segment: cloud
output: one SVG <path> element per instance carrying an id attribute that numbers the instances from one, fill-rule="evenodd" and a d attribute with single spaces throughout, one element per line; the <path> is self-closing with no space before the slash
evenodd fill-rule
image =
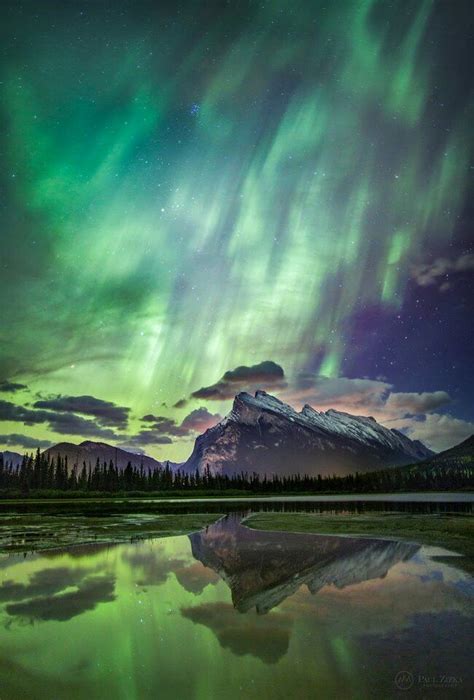
<path id="1" fill-rule="evenodd" d="M 451 403 L 451 398 L 447 392 L 441 390 L 430 392 L 395 392 L 392 385 L 383 380 L 373 380 L 362 378 L 330 378 L 304 373 L 297 376 L 284 391 L 279 393 L 279 398 L 298 409 L 307 403 L 317 410 L 326 410 L 330 408 L 349 413 L 375 417 L 381 423 L 404 432 L 412 439 L 418 439 L 434 450 L 443 450 L 456 444 L 473 433 L 472 423 L 460 420 L 448 415 L 432 414 L 437 409 Z"/>
<path id="2" fill-rule="evenodd" d="M 409 393 L 398 392 L 390 394 L 385 404 L 385 408 L 396 413 L 406 415 L 411 414 L 420 414 L 432 411 L 451 402 L 451 398 L 447 392 L 443 391 L 435 391 L 433 392 Z"/>
<path id="3" fill-rule="evenodd" d="M 188 402 L 187 399 L 183 398 L 179 400 L 172 406 L 175 408 L 182 408 L 186 406 Z"/>
<path id="4" fill-rule="evenodd" d="M 52 442 L 48 440 L 44 440 L 35 438 L 21 434 L 12 433 L 7 435 L 0 435 L 0 444 L 11 446 L 20 446 L 26 449 L 32 449 L 37 448 L 44 449 L 51 446 Z"/>
<path id="5" fill-rule="evenodd" d="M 120 446 L 125 449 L 125 446 L 135 447 L 143 445 L 158 444 L 171 444 L 172 440 L 169 436 L 163 435 L 160 431 L 156 431 L 151 429 L 152 430 L 142 430 L 137 433 L 138 434 L 126 436 L 126 440 Z"/>
<path id="6" fill-rule="evenodd" d="M 42 410 L 34 410 L 27 407 L 17 405 L 7 401 L 0 400 L 0 421 L 20 422 L 26 425 L 44 424 L 48 424 L 51 430 L 60 434 L 75 435 L 79 435 L 93 437 L 99 437 L 108 440 L 116 440 L 119 436 L 109 428 L 102 428 L 94 421 L 85 419 L 72 413 L 65 413 Z"/>
<path id="7" fill-rule="evenodd" d="M 158 552 L 150 550 L 146 551 L 138 551 L 130 553 L 124 553 L 123 558 L 130 566 L 135 575 L 136 584 L 141 586 L 158 585 L 163 584 L 174 570 L 183 566 L 184 561 L 177 558 L 168 558 L 163 550 Z"/>
<path id="8" fill-rule="evenodd" d="M 197 624 L 204 625 L 213 631 L 222 647 L 228 649 L 238 656 L 249 654 L 268 664 L 276 663 L 286 654 L 288 650 L 292 624 L 292 619 L 289 615 L 275 611 L 266 616 L 259 616 L 255 613 L 237 614 L 232 605 L 221 602 L 214 603 L 204 603 L 198 606 L 181 608 L 181 612 L 183 616 Z"/>
<path id="9" fill-rule="evenodd" d="M 297 376 L 294 382 L 284 391 L 279 393 L 279 397 L 283 400 L 298 408 L 307 403 L 319 410 L 330 408 L 355 414 L 372 415 L 378 419 L 388 421 L 405 416 L 423 414 L 434 410 L 451 402 L 451 398 L 446 391 L 422 392 L 395 392 L 392 385 L 382 380 L 372 380 L 364 378 L 332 378 L 306 373 Z"/>
<path id="10" fill-rule="evenodd" d="M 234 383 L 245 383 L 259 381 L 269 381 L 273 382 L 282 380 L 284 376 L 284 372 L 282 367 L 271 361 L 264 361 L 259 364 L 252 366 L 240 366 L 233 370 L 227 371 L 221 380 Z"/>
<path id="11" fill-rule="evenodd" d="M 286 385 L 284 372 L 281 366 L 271 361 L 264 361 L 256 365 L 250 366 L 240 366 L 232 370 L 227 371 L 217 383 L 200 389 L 192 393 L 191 397 L 207 400 L 224 400 L 232 398 L 241 391 L 254 391 L 258 389 L 266 389 L 275 391 L 282 388 Z"/>
<path id="12" fill-rule="evenodd" d="M 125 444 L 128 446 L 136 446 L 158 444 L 170 444 L 173 442 L 170 435 L 176 435 L 176 430 L 177 426 L 174 419 L 161 416 L 157 416 L 153 414 L 146 414 L 140 420 L 147 425 L 138 432 L 138 433 L 126 436 Z"/>
<path id="13" fill-rule="evenodd" d="M 204 406 L 194 410 L 184 418 L 179 425 L 174 419 L 166 417 L 147 414 L 142 417 L 141 421 L 147 424 L 147 427 L 129 438 L 129 444 L 146 444 L 159 443 L 164 444 L 173 442 L 169 436 L 178 437 L 186 437 L 195 433 L 203 432 L 217 423 L 222 417 L 218 414 L 212 414 Z"/>
<path id="14" fill-rule="evenodd" d="M 101 602 L 109 602 L 115 599 L 114 591 L 115 583 L 114 577 L 107 575 L 98 575 L 91 569 L 85 569 L 62 567 L 57 567 L 50 569 L 43 569 L 32 574 L 27 583 L 20 583 L 9 580 L 4 581 L 0 587 L 0 601 L 9 603 L 6 607 L 6 612 L 12 616 L 16 616 L 30 620 L 48 620 L 65 621 L 94 608 Z M 76 589 L 71 592 L 70 588 Z"/>
<path id="15" fill-rule="evenodd" d="M 91 570 L 89 569 L 76 569 L 65 567 L 56 567 L 49 569 L 44 569 L 33 573 L 27 583 L 20 583 L 9 580 L 4 580 L 0 586 L 0 602 L 9 602 L 34 597 L 40 595 L 49 595 L 71 586 L 77 586 Z"/>
<path id="16" fill-rule="evenodd" d="M 98 437 L 107 440 L 117 440 L 118 436 L 113 430 L 99 427 L 94 421 L 88 420 L 74 414 L 57 414 L 49 420 L 50 429 L 60 434 L 73 435 L 78 435 L 86 437 Z"/>
<path id="17" fill-rule="evenodd" d="M 215 585 L 221 580 L 217 573 L 198 562 L 196 562 L 188 566 L 184 566 L 175 570 L 175 575 L 178 581 L 185 590 L 194 594 L 199 596 L 208 585 Z"/>
<path id="18" fill-rule="evenodd" d="M 92 416 L 103 426 L 110 426 L 123 429 L 127 426 L 130 409 L 127 407 L 117 405 L 112 402 L 99 399 L 88 395 L 82 396 L 59 396 L 45 400 L 39 400 L 34 403 L 34 408 L 70 413 L 77 413 Z"/>
<path id="19" fill-rule="evenodd" d="M 408 561 L 400 562 L 390 569 L 386 576 L 372 579 L 361 584 L 340 588 L 336 586 L 324 586 L 315 597 L 304 585 L 290 598 L 286 600 L 285 611 L 299 619 L 304 618 L 315 619 L 322 629 L 331 629 L 333 633 L 344 638 L 351 634 L 351 630 L 363 628 L 366 634 L 374 635 L 375 640 L 381 635 L 388 634 L 392 640 L 395 631 L 410 627 L 417 627 L 415 615 L 426 612 L 437 613 L 448 610 L 466 611 L 466 597 L 454 594 L 446 598 L 446 588 L 448 583 L 450 590 L 456 591 L 460 582 L 466 580 L 467 576 L 450 566 L 416 556 Z M 427 573 L 427 566 L 430 573 L 439 572 L 443 577 L 431 577 L 423 582 L 421 577 Z M 405 591 L 405 596 L 398 596 L 401 589 Z"/>
<path id="20" fill-rule="evenodd" d="M 33 409 L 0 399 L 0 421 L 20 422 L 26 425 L 47 424 L 52 431 L 62 435 L 75 435 L 112 441 L 121 440 L 121 446 L 141 449 L 144 445 L 172 444 L 172 437 L 186 437 L 205 430 L 218 422 L 222 417 L 218 414 L 211 414 L 204 406 L 196 409 L 186 416 L 180 424 L 172 418 L 150 414 L 145 415 L 140 419 L 145 425 L 138 433 L 130 435 L 115 432 L 109 425 L 115 428 L 123 428 L 128 420 L 129 409 L 90 396 L 72 397 L 59 397 L 36 401 Z M 48 447 L 52 443 L 44 441 L 33 442 L 25 436 L 22 442 L 9 442 L 6 435 L 5 444 L 21 444 L 25 447 Z M 94 420 L 87 419 L 73 410 L 94 416 Z"/>
<path id="21" fill-rule="evenodd" d="M 194 410 L 184 418 L 179 425 L 174 419 L 150 414 L 144 415 L 140 420 L 148 425 L 134 435 L 127 436 L 123 446 L 136 446 L 156 444 L 169 444 L 173 442 L 172 437 L 184 438 L 204 431 L 216 424 L 222 417 L 218 414 L 211 414 L 204 406 Z"/>
<path id="22" fill-rule="evenodd" d="M 175 420 L 171 418 L 160 416 L 156 416 L 152 414 L 147 414 L 141 418 L 141 422 L 152 424 L 152 425 L 148 427 L 156 431 L 160 431 L 162 433 L 171 433 L 175 430 L 177 425 Z"/>
<path id="23" fill-rule="evenodd" d="M 196 432 L 201 433 L 212 427 L 222 420 L 222 416 L 218 413 L 214 414 L 210 413 L 204 406 L 191 411 L 184 419 L 179 427 L 184 435 Z"/>
<path id="24" fill-rule="evenodd" d="M 203 432 L 217 423 L 222 417 L 218 414 L 211 414 L 204 406 L 196 409 L 186 416 L 180 424 L 171 418 L 149 414 L 144 415 L 140 420 L 147 425 L 134 435 L 124 436 L 125 442 L 121 445 L 122 447 L 158 444 L 171 444 L 174 437 L 183 438 L 188 437 L 197 433 Z"/>
<path id="25" fill-rule="evenodd" d="M 332 378 L 305 372 L 297 374 L 291 381 L 286 379 L 283 368 L 269 361 L 252 366 L 241 366 L 224 374 L 218 383 L 193 393 L 193 397 L 203 393 L 209 398 L 216 399 L 233 398 L 239 391 L 247 389 L 250 379 L 256 383 L 252 388 L 262 383 L 282 400 L 300 410 L 306 403 L 318 410 L 334 409 L 358 415 L 373 416 L 380 422 L 421 440 L 435 449 L 444 449 L 455 444 L 472 433 L 471 424 L 449 416 L 438 416 L 441 432 L 430 432 L 434 422 L 425 420 L 434 411 L 449 404 L 451 399 L 448 393 L 440 390 L 431 392 L 395 392 L 393 385 L 381 378 L 377 379 L 340 377 Z M 138 451 L 148 445 L 171 444 L 174 438 L 188 438 L 204 432 L 222 419 L 220 413 L 211 413 L 205 406 L 194 409 L 179 423 L 173 418 L 149 413 L 140 418 L 144 426 L 135 434 L 119 433 L 111 428 L 123 428 L 127 423 L 130 409 L 90 396 L 59 396 L 37 400 L 33 408 L 0 399 L 0 421 L 18 422 L 27 425 L 45 424 L 57 434 L 95 438 L 116 442 L 120 440 L 120 446 Z M 20 445 L 26 449 L 50 447 L 51 441 L 40 440 L 16 433 L 0 436 L 5 445 Z"/>
<path id="26" fill-rule="evenodd" d="M 423 417 L 423 420 L 400 420 L 396 427 L 405 432 L 412 439 L 418 439 L 431 448 L 436 451 L 442 451 L 458 444 L 474 434 L 474 422 L 470 421 L 466 421 L 449 415 L 445 415 L 434 413 L 430 413 Z"/>
<path id="27" fill-rule="evenodd" d="M 376 407 L 383 406 L 393 386 L 385 381 L 362 378 L 349 379 L 344 377 L 334 378 L 308 373 L 300 373 L 285 391 L 279 393 L 279 397 L 297 407 L 302 407 L 306 402 L 317 409 L 332 408 L 354 413 Z"/>
<path id="28" fill-rule="evenodd" d="M 0 400 L 0 421 L 4 421 L 21 422 L 25 424 L 30 425 L 47 422 L 51 415 L 45 411 L 35 411 L 30 409 L 13 403 L 9 401 Z"/>
<path id="29" fill-rule="evenodd" d="M 0 381 L 0 392 L 9 393 L 14 393 L 18 391 L 24 390 L 28 388 L 26 385 L 19 383 L 11 382 L 5 379 Z"/>
<path id="30" fill-rule="evenodd" d="M 6 612 L 12 616 L 18 616 L 30 620 L 44 620 L 66 621 L 96 607 L 99 603 L 115 601 L 114 589 L 116 580 L 110 575 L 96 575 L 85 580 L 78 590 L 51 596 L 43 596 L 17 603 L 13 603 L 6 606 Z"/>
<path id="31" fill-rule="evenodd" d="M 425 287 L 435 285 L 439 285 L 440 291 L 446 291 L 450 286 L 448 281 L 450 274 L 459 272 L 474 271 L 474 254 L 469 253 L 461 255 L 456 259 L 440 258 L 436 259 L 433 263 L 416 265 L 412 269 L 412 277 L 419 286 Z"/>

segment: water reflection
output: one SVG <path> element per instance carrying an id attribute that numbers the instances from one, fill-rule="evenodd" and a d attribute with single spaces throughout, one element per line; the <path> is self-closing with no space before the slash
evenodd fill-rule
<path id="1" fill-rule="evenodd" d="M 328 584 L 333 584 L 339 588 L 371 579 L 385 576 L 390 568 L 398 562 L 411 558 L 420 547 L 410 543 L 362 538 L 355 538 L 252 530 L 241 524 L 241 515 L 231 514 L 201 532 L 190 535 L 192 553 L 195 558 L 218 573 L 229 585 L 234 606 L 242 613 L 254 607 L 259 614 L 266 613 L 297 591 L 304 583 L 312 595 Z"/>
<path id="2" fill-rule="evenodd" d="M 472 696 L 469 638 L 472 631 L 473 581 L 466 573 L 429 558 L 429 548 L 392 541 L 255 531 L 244 527 L 238 515 L 232 515 L 193 535 L 111 546 L 95 545 L 52 551 L 30 557 L 4 556 L 0 562 L 0 683 L 2 700 L 25 698 L 91 699 L 107 696 L 124 700 L 226 698 L 399 698 L 394 679 L 399 670 L 428 677 L 444 673 L 463 680 L 450 697 Z M 447 691 L 414 685 L 403 697 L 445 697 Z"/>
<path id="3" fill-rule="evenodd" d="M 90 569 L 69 569 L 65 567 L 40 570 L 32 574 L 26 583 L 17 583 L 12 580 L 5 580 L 0 587 L 0 601 L 7 603 L 5 609 L 6 613 L 11 616 L 15 616 L 32 621 L 37 620 L 47 620 L 66 621 L 89 610 L 94 609 L 98 604 L 115 600 L 114 588 L 116 579 L 111 575 L 103 574 Z"/>
<path id="4" fill-rule="evenodd" d="M 293 620 L 291 615 L 279 612 L 263 618 L 252 615 L 247 618 L 235 614 L 233 606 L 227 603 L 218 602 L 214 603 L 205 603 L 195 606 L 183 607 L 181 611 L 184 617 L 194 622 L 205 626 L 214 632 L 219 643 L 223 648 L 231 650 L 235 654 L 240 656 L 249 654 L 269 664 L 275 663 L 283 657 L 288 650 Z"/>

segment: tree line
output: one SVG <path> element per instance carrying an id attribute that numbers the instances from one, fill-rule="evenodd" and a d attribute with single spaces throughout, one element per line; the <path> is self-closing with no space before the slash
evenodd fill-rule
<path id="1" fill-rule="evenodd" d="M 234 491 L 261 494 L 298 493 L 346 493 L 468 489 L 474 487 L 474 458 L 464 456 L 442 464 L 421 464 L 380 470 L 375 472 L 351 474 L 347 476 L 296 475 L 282 476 L 274 475 L 268 476 L 244 472 L 232 475 L 212 474 L 208 464 L 203 471 L 189 474 L 179 470 L 173 471 L 167 462 L 162 468 L 150 469 L 128 463 L 124 469 L 120 469 L 112 462 L 101 462 L 98 458 L 95 464 L 69 465 L 67 457 L 58 455 L 54 458 L 37 450 L 36 455 L 26 455 L 19 467 L 5 461 L 0 452 L 0 491 L 7 495 L 20 494 L 26 496 L 44 492 L 73 492 L 77 494 L 135 492 L 139 493 L 162 492 L 184 493 L 191 492 L 211 492 Z"/>

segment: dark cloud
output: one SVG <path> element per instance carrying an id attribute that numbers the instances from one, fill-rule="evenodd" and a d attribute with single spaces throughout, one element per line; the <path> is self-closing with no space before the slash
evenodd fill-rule
<path id="1" fill-rule="evenodd" d="M 29 388 L 25 385 L 20 383 L 11 382 L 5 379 L 0 381 L 0 392 L 9 393 L 13 393 L 19 391 Z"/>
<path id="2" fill-rule="evenodd" d="M 43 410 L 34 410 L 27 407 L 17 405 L 7 401 L 0 400 L 0 421 L 20 422 L 26 425 L 44 424 L 48 424 L 51 430 L 61 434 L 79 435 L 93 437 L 98 437 L 108 440 L 116 440 L 119 436 L 110 429 L 101 427 L 94 421 L 88 420 L 74 414 L 70 413 L 55 412 Z"/>
<path id="3" fill-rule="evenodd" d="M 0 587 L 0 602 L 10 602 L 40 596 L 54 594 L 66 588 L 73 586 L 78 586 L 83 579 L 89 574 L 92 573 L 90 569 L 79 569 L 64 567 L 55 567 L 57 568 L 45 569 L 33 573 L 27 583 L 20 583 L 9 580 L 3 581 Z"/>
<path id="4" fill-rule="evenodd" d="M 174 434 L 177 427 L 176 421 L 173 419 L 161 416 L 156 416 L 152 414 L 147 414 L 141 418 L 141 421 L 147 423 L 152 424 L 147 428 L 153 430 L 157 432 Z"/>
<path id="5" fill-rule="evenodd" d="M 259 364 L 252 366 L 240 366 L 233 370 L 230 370 L 225 373 L 222 380 L 228 382 L 235 382 L 239 383 L 243 382 L 266 381 L 280 381 L 285 376 L 282 367 L 271 361 L 264 361 Z"/>
<path id="6" fill-rule="evenodd" d="M 51 441 L 47 440 L 38 439 L 20 434 L 13 433 L 6 435 L 0 435 L 0 444 L 11 446 L 20 446 L 26 449 L 30 449 L 39 448 L 44 449 L 49 447 L 52 445 Z"/>
<path id="7" fill-rule="evenodd" d="M 250 366 L 240 366 L 232 370 L 227 371 L 217 383 L 200 389 L 192 393 L 191 397 L 207 400 L 226 400 L 232 398 L 241 391 L 247 391 L 252 392 L 258 389 L 268 389 L 275 390 L 284 388 L 286 385 L 284 372 L 282 367 L 272 361 L 264 361 L 256 365 Z"/>
<path id="8" fill-rule="evenodd" d="M 177 559 L 167 558 L 163 552 L 150 551 L 140 551 L 138 550 L 129 554 L 124 554 L 123 558 L 130 566 L 135 575 L 137 584 L 141 586 L 154 585 L 161 585 L 176 568 L 181 568 L 184 563 L 182 559 Z"/>
<path id="9" fill-rule="evenodd" d="M 114 601 L 116 597 L 114 593 L 115 581 L 114 577 L 109 575 L 96 575 L 84 580 L 78 590 L 51 596 L 42 596 L 22 602 L 6 605 L 6 611 L 9 615 L 31 620 L 39 620 L 46 621 L 50 620 L 61 621 L 66 621 L 96 607 L 100 603 Z"/>
<path id="10" fill-rule="evenodd" d="M 163 435 L 161 432 L 152 429 L 148 430 L 142 430 L 135 435 L 131 435 L 127 436 L 125 441 L 122 446 L 126 445 L 134 448 L 141 445 L 160 444 L 172 444 L 172 439 L 167 435 Z"/>
<path id="11" fill-rule="evenodd" d="M 292 622 L 292 618 L 288 615 L 276 612 L 263 616 L 259 616 L 255 613 L 250 613 L 243 615 L 235 610 L 232 605 L 221 602 L 216 603 L 205 603 L 198 606 L 181 608 L 181 612 L 183 616 L 197 624 L 202 624 L 214 632 L 221 646 L 230 650 L 238 656 L 249 654 L 269 664 L 277 663 L 288 651 Z"/>
<path id="12" fill-rule="evenodd" d="M 195 432 L 201 433 L 218 423 L 223 417 L 219 414 L 212 414 L 203 406 L 192 411 L 184 418 L 180 426 L 181 431 L 185 434 L 189 434 Z"/>
<path id="13" fill-rule="evenodd" d="M 50 418 L 51 414 L 45 411 L 37 411 L 29 409 L 29 408 L 17 405 L 9 401 L 0 400 L 0 421 L 4 421 L 21 422 L 27 425 L 31 425 L 48 422 Z"/>
<path id="14" fill-rule="evenodd" d="M 172 406 L 175 408 L 182 408 L 186 406 L 188 402 L 185 398 L 183 398 L 179 400 Z"/>
<path id="15" fill-rule="evenodd" d="M 183 567 L 175 570 L 175 575 L 178 581 L 185 590 L 199 596 L 208 585 L 215 585 L 220 581 L 220 577 L 212 570 L 204 566 L 200 563 L 197 562 L 191 565 Z"/>
<path id="16" fill-rule="evenodd" d="M 133 447 L 144 445 L 159 444 L 171 444 L 172 442 L 170 435 L 177 435 L 177 427 L 176 423 L 173 419 L 152 414 L 145 414 L 140 420 L 147 425 L 136 434 L 127 436 L 124 444 Z"/>
<path id="17" fill-rule="evenodd" d="M 20 583 L 9 580 L 3 582 L 0 588 L 0 601 L 7 602 L 6 611 L 9 615 L 31 620 L 50 620 L 65 621 L 95 607 L 99 602 L 109 602 L 115 599 L 114 591 L 115 581 L 114 577 L 107 575 L 99 575 L 92 569 L 57 567 L 50 569 L 44 569 L 33 574 L 27 583 Z"/>
<path id="18" fill-rule="evenodd" d="M 203 432 L 218 422 L 222 417 L 218 414 L 211 414 L 204 406 L 194 410 L 184 418 L 179 425 L 174 419 L 152 414 L 145 414 L 140 420 L 148 426 L 136 434 L 127 438 L 127 444 L 131 445 L 152 444 L 168 444 L 172 442 L 172 437 L 186 437 L 198 433 Z"/>
<path id="19" fill-rule="evenodd" d="M 61 413 L 51 414 L 48 420 L 51 430 L 61 434 L 74 435 L 78 435 L 86 437 L 98 437 L 107 440 L 116 440 L 122 436 L 117 435 L 114 431 L 109 428 L 102 428 L 94 421 L 85 419 L 74 414 Z"/>
<path id="20" fill-rule="evenodd" d="M 34 408 L 70 413 L 77 413 L 92 416 L 102 425 L 123 429 L 127 426 L 130 409 L 127 407 L 117 405 L 112 402 L 102 400 L 92 396 L 87 395 L 83 396 L 59 396 L 45 400 L 39 400 L 34 403 Z"/>

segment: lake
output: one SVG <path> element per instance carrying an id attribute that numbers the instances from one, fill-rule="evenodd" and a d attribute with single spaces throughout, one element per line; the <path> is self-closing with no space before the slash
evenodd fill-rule
<path id="1" fill-rule="evenodd" d="M 100 542 L 57 549 L 1 554 L 0 699 L 129 699 L 300 698 L 469 698 L 473 695 L 472 651 L 474 579 L 455 565 L 455 557 L 436 558 L 443 550 L 390 540 L 249 530 L 242 522 L 243 512 L 234 512 L 192 535 L 113 544 Z"/>

